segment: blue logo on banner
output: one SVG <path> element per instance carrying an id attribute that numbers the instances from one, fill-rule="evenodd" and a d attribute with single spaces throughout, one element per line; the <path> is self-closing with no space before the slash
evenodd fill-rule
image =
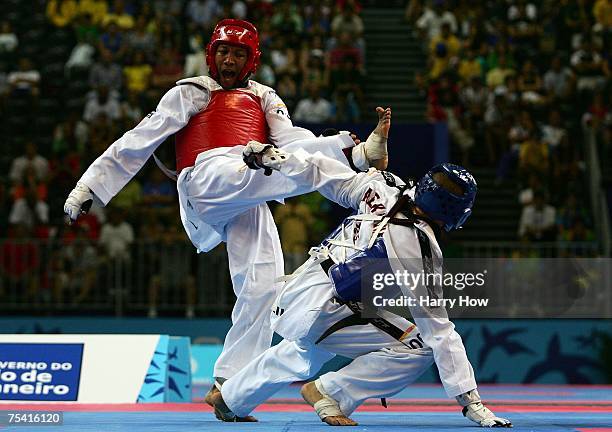
<path id="1" fill-rule="evenodd" d="M 83 343 L 0 343 L 0 400 L 58 401 L 77 401 L 78 394 L 83 348 Z"/>

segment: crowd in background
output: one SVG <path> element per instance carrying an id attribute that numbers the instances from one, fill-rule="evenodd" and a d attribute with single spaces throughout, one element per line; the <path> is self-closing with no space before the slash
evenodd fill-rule
<path id="1" fill-rule="evenodd" d="M 365 53 L 359 0 L 272 1 L 264 0 L 56 0 L 24 2 L 8 1 L 0 22 L 0 126 L 6 131 L 0 166 L 9 176 L 0 176 L 0 238 L 7 238 L 0 247 L 0 297 L 17 291 L 28 301 L 87 302 L 102 276 L 123 267 L 124 271 L 112 278 L 124 279 L 134 259 L 137 238 L 151 246 L 164 245 L 148 251 L 142 262 L 151 270 L 148 285 L 149 316 L 156 316 L 159 293 L 174 283 L 184 287 L 187 305 L 194 303 L 193 250 L 180 226 L 175 185 L 151 163 L 103 209 L 96 206 L 71 226 L 63 225 L 63 202 L 85 168 L 115 140 L 153 110 L 161 96 L 181 78 L 208 74 L 204 50 L 215 24 L 222 18 L 231 17 L 251 20 L 258 28 L 263 61 L 254 79 L 277 90 L 298 123 L 358 122 L 363 110 L 364 97 L 361 88 Z M 290 207 L 315 216 L 325 210 L 315 199 L 303 198 Z M 172 163 L 174 148 L 170 141 L 157 150 L 164 160 Z M 177 265 L 186 276 L 178 282 L 168 276 Z M 190 251 L 186 257 L 176 251 L 163 258 L 160 251 L 172 248 Z M 282 227 L 293 217 L 289 210 L 278 214 Z M 299 247 L 305 250 L 311 238 L 302 240 Z M 293 224 L 293 231 L 311 227 L 298 224 Z M 327 228 L 314 226 L 317 233 Z M 184 312 L 192 317 L 193 307 Z"/>
<path id="2" fill-rule="evenodd" d="M 227 16 L 251 20 L 259 30 L 263 61 L 254 79 L 275 89 L 289 107 L 294 121 L 304 123 L 360 122 L 364 109 L 365 45 L 359 0 L 131 0 L 7 0 L 0 23 L 0 127 L 3 134 L 0 168 L 9 175 L 0 176 L 0 258 L 0 300 L 82 304 L 92 300 L 105 277 L 129 285 L 134 256 L 147 271 L 145 313 L 156 317 L 161 296 L 171 290 L 181 293 L 186 315 L 193 317 L 198 288 L 194 282 L 195 254 L 179 223 L 175 185 L 151 163 L 115 197 L 107 209 L 96 207 L 71 227 L 63 224 L 63 202 L 83 171 L 110 144 L 154 109 L 161 95 L 182 77 L 207 74 L 204 50 L 216 21 Z M 496 166 L 498 187 L 515 188 L 523 209 L 516 238 L 526 241 L 593 241 L 593 225 L 586 202 L 582 126 L 593 127 L 601 138 L 603 154 L 612 155 L 610 97 L 612 4 L 609 0 L 552 1 L 494 0 L 475 2 L 464 0 L 408 0 L 405 17 L 428 54 L 428 69 L 415 78 L 426 102 L 426 119 L 448 123 L 454 160 L 465 165 L 482 164 Z M 322 238 L 328 230 L 329 203 L 314 193 L 274 209 L 290 271 L 300 264 L 308 247 Z M 174 148 L 170 141 L 157 150 L 163 160 L 172 163 Z"/>
<path id="3" fill-rule="evenodd" d="M 517 236 L 524 241 L 590 241 L 594 239 L 593 222 L 589 216 L 584 170 L 583 127 L 592 127 L 601 137 L 603 160 L 611 148 L 612 113 L 610 109 L 612 54 L 612 3 L 608 0 L 563 0 L 559 1 L 495 0 L 476 2 L 457 0 L 411 0 L 407 3 L 405 17 L 421 40 L 428 55 L 428 69 L 415 78 L 427 103 L 427 118 L 431 121 L 446 121 L 457 158 L 467 165 L 478 163 L 497 166 L 497 186 L 516 188 L 522 211 Z"/>

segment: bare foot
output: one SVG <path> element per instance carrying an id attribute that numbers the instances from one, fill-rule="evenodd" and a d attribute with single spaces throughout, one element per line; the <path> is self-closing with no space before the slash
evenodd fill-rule
<path id="1" fill-rule="evenodd" d="M 304 385 L 303 385 L 300 392 L 305 401 L 310 405 L 314 407 L 315 403 L 319 402 L 321 400 L 325 398 L 318 390 L 314 382 L 310 382 Z M 351 419 L 343 415 L 337 415 L 333 416 L 326 416 L 321 420 L 331 426 L 356 426 L 359 424 Z"/>
<path id="2" fill-rule="evenodd" d="M 390 128 L 391 124 L 391 108 L 387 106 L 386 110 L 381 107 L 377 107 L 376 110 L 379 120 L 374 132 L 375 133 L 385 138 L 388 138 Z"/>
<path id="3" fill-rule="evenodd" d="M 249 415 L 244 417 L 235 416 L 227 406 L 224 401 L 221 392 L 214 384 L 211 389 L 207 394 L 204 399 L 207 404 L 213 407 L 215 415 L 219 420 L 226 422 L 259 422 L 255 417 Z"/>

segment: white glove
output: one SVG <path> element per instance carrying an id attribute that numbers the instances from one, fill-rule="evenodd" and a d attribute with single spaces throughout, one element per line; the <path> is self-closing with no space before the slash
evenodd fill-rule
<path id="1" fill-rule="evenodd" d="M 72 222 L 76 221 L 80 214 L 89 212 L 94 196 L 91 190 L 83 182 L 77 182 L 76 186 L 70 193 L 64 205 L 64 211 L 69 217 Z"/>
<path id="2" fill-rule="evenodd" d="M 275 147 L 271 144 L 266 144 L 255 141 L 249 141 L 243 151 L 243 160 L 249 168 L 257 170 L 257 169 L 264 168 L 265 175 L 270 175 L 272 170 L 280 170 L 282 163 L 286 161 L 288 157 L 287 153 Z"/>
<path id="3" fill-rule="evenodd" d="M 498 417 L 490 410 L 482 404 L 480 396 L 477 390 L 475 389 L 456 397 L 457 402 L 464 407 L 462 412 L 464 416 L 483 427 L 503 427 L 508 428 L 512 427 L 512 423 L 507 419 Z"/>

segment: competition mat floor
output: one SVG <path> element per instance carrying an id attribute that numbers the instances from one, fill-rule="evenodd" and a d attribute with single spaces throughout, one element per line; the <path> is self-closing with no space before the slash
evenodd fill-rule
<path id="1" fill-rule="evenodd" d="M 0 426 L 0 432 L 11 431 L 21 432 L 47 430 L 78 431 L 182 432 L 196 431 L 203 432 L 236 431 L 279 432 L 330 431 L 330 427 L 319 421 L 310 407 L 305 404 L 299 396 L 299 386 L 291 386 L 254 412 L 260 423 L 220 423 L 214 417 L 210 408 L 200 401 L 207 388 L 196 388 L 194 402 L 190 404 L 109 404 L 101 405 L 85 404 L 0 404 L 0 411 L 52 410 L 64 412 L 64 426 Z M 502 385 L 482 385 L 479 392 L 494 411 L 513 420 L 515 432 L 525 431 L 612 432 L 612 386 Z M 368 432 L 478 430 L 476 426 L 464 418 L 455 402 L 446 397 L 439 385 L 415 385 L 389 400 L 387 409 L 383 408 L 377 400 L 368 401 L 351 417 L 361 424 L 347 430 Z"/>

